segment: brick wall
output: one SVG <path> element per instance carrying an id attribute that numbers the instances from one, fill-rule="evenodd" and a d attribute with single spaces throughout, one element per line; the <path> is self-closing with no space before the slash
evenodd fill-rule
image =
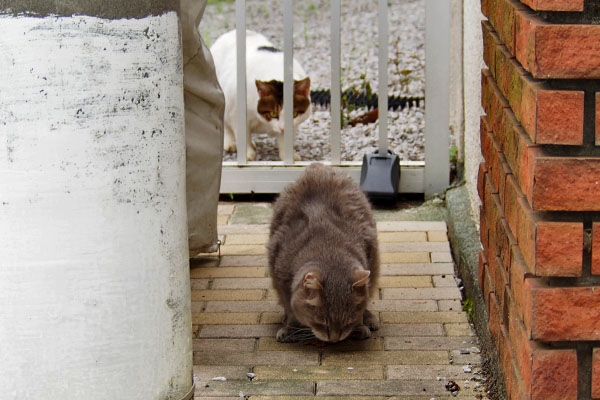
<path id="1" fill-rule="evenodd" d="M 510 399 L 562 400 L 600 398 L 600 146 L 600 25 L 593 25 L 599 20 L 600 4 L 594 0 L 482 0 L 482 12 L 488 19 L 482 22 L 486 68 L 482 72 L 482 103 L 485 113 L 480 122 L 481 143 L 484 160 L 479 169 L 478 188 L 481 200 L 481 240 L 484 250 L 480 253 L 479 280 L 489 314 L 489 327 L 495 342 Z"/>

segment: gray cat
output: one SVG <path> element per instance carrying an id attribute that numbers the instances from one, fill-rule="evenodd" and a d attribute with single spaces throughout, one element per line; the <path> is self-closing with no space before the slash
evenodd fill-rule
<path id="1" fill-rule="evenodd" d="M 267 246 L 270 271 L 273 285 L 285 310 L 284 326 L 277 332 L 277 341 L 293 341 L 315 336 L 322 341 L 337 342 L 349 337 L 368 338 L 379 326 L 378 318 L 366 309 L 370 296 L 376 293 L 376 282 L 379 272 L 379 257 L 376 227 L 369 202 L 356 183 L 349 177 L 322 164 L 314 163 L 308 167 L 304 175 L 296 182 L 285 188 L 274 205 L 274 213 L 270 228 L 270 238 Z"/>

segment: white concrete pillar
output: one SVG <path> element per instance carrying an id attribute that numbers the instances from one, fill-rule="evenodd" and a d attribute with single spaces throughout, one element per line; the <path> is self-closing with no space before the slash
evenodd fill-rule
<path id="1" fill-rule="evenodd" d="M 183 399 L 192 387 L 191 318 L 185 194 L 185 152 L 183 104 L 182 63 L 177 1 L 122 2 L 117 0 L 99 1 L 41 1 L 13 2 L 12 14 L 0 14 L 0 399 Z"/>

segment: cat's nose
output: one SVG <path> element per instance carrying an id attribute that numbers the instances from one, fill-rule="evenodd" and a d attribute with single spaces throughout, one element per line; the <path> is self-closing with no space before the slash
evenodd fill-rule
<path id="1" fill-rule="evenodd" d="M 329 341 L 334 343 L 339 341 L 340 339 L 340 333 L 338 332 L 331 332 L 329 335 Z"/>

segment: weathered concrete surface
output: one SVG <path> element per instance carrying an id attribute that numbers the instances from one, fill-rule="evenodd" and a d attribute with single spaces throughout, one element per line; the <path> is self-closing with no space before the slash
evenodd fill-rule
<path id="1" fill-rule="evenodd" d="M 488 326 L 488 315 L 478 281 L 478 257 L 481 246 L 478 232 L 472 217 L 468 193 L 465 187 L 461 186 L 450 190 L 446 192 L 446 198 L 448 233 L 458 274 L 462 281 L 464 288 L 464 296 L 473 302 L 473 322 L 481 345 L 483 364 L 489 373 L 489 380 L 490 399 L 506 399 L 506 392 L 502 372 L 499 366 L 497 353 Z"/>

